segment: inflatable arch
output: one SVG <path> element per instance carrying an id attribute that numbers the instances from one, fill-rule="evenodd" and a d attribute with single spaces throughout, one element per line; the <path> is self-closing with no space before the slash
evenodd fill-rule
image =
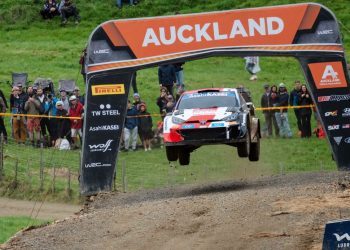
<path id="1" fill-rule="evenodd" d="M 111 190 L 118 152 L 126 111 L 129 89 L 135 71 L 158 65 L 217 56 L 293 56 L 300 62 L 316 107 L 329 141 L 334 157 L 339 169 L 350 170 L 350 100 L 349 77 L 346 67 L 347 66 L 338 23 L 333 13 L 322 5 L 311 3 L 300 4 L 181 15 L 108 21 L 97 27 L 91 34 L 87 49 L 86 66 L 87 75 L 85 117 L 81 165 L 80 188 L 83 196 Z"/>

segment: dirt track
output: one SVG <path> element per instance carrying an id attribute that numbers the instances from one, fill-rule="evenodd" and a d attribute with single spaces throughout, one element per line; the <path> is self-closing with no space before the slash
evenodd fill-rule
<path id="1" fill-rule="evenodd" d="M 291 175 L 274 177 L 247 182 L 228 182 L 210 185 L 190 187 L 183 187 L 126 194 L 107 194 L 98 196 L 89 206 L 86 212 L 79 216 L 73 216 L 67 220 L 44 227 L 20 233 L 8 243 L 7 248 L 24 249 L 167 249 L 320 249 L 323 235 L 323 228 L 325 223 L 330 220 L 342 218 L 350 218 L 350 193 L 348 179 L 343 179 L 345 172 L 340 178 L 337 173 L 320 173 Z"/>

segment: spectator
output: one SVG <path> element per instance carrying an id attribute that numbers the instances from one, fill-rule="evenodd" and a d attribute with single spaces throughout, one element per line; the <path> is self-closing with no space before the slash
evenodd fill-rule
<path id="1" fill-rule="evenodd" d="M 59 100 L 62 101 L 63 105 L 63 108 L 68 111 L 69 109 L 69 105 L 70 107 L 69 101 L 68 99 L 66 90 L 62 89 L 60 91 L 60 96 Z"/>
<path id="2" fill-rule="evenodd" d="M 289 105 L 292 106 L 298 106 L 298 101 L 301 88 L 301 84 L 300 81 L 296 80 L 295 83 L 295 85 L 293 91 L 291 91 L 289 101 Z M 298 135 L 301 136 L 301 124 L 300 109 L 298 108 L 294 108 L 294 112 L 297 120 L 298 131 Z"/>
<path id="3" fill-rule="evenodd" d="M 69 17 L 74 16 L 75 20 L 75 24 L 78 24 L 80 20 L 79 12 L 75 5 L 73 4 L 73 0 L 65 0 L 62 6 L 60 6 L 60 8 L 62 23 L 60 24 L 64 25 L 67 24 L 68 20 Z"/>
<path id="4" fill-rule="evenodd" d="M 306 137 L 311 137 L 311 118 L 312 112 L 311 107 L 303 107 L 305 108 L 300 108 L 301 124 L 301 129 L 302 127 L 301 133 L 301 137 L 305 138 Z M 298 105 L 303 106 L 308 105 L 312 105 L 312 100 L 310 95 L 305 84 L 301 85 L 301 91 L 299 94 L 299 98 Z"/>
<path id="5" fill-rule="evenodd" d="M 273 116 L 273 123 L 275 130 L 276 137 L 277 136 L 281 135 L 280 134 L 279 128 L 277 123 L 275 114 L 278 110 L 279 109 L 274 107 L 278 107 L 279 103 L 278 95 L 277 91 L 277 87 L 276 85 L 272 85 L 270 91 L 270 96 L 269 100 L 270 104 L 274 109 L 271 110 L 271 112 Z"/>
<path id="6" fill-rule="evenodd" d="M 168 95 L 167 98 L 168 101 L 167 102 L 165 110 L 166 110 L 166 114 L 169 113 L 171 113 L 173 110 L 175 105 L 175 101 L 172 95 Z"/>
<path id="7" fill-rule="evenodd" d="M 48 116 L 47 121 L 48 119 L 48 130 L 50 137 L 50 142 L 49 146 L 54 146 L 57 139 L 56 118 L 54 118 L 56 115 L 57 110 L 56 107 L 57 98 L 52 95 L 53 94 L 48 94 L 47 99 L 45 102 L 45 110 L 44 114 Z"/>
<path id="8" fill-rule="evenodd" d="M 82 136 L 82 119 L 78 119 L 74 117 L 78 117 L 82 118 L 83 116 L 84 110 L 82 105 L 78 100 L 76 96 L 72 95 L 69 99 L 70 103 L 70 107 L 68 113 L 70 118 L 71 135 L 73 143 L 72 148 L 74 149 L 78 148 L 77 143 L 77 137 L 79 133 L 80 139 Z"/>
<path id="9" fill-rule="evenodd" d="M 140 110 L 140 106 L 143 102 L 144 103 L 140 98 L 140 95 L 138 93 L 134 93 L 133 96 L 133 107 L 134 105 L 139 112 Z"/>
<path id="10" fill-rule="evenodd" d="M 255 56 L 256 57 L 244 57 L 245 61 L 246 59 L 245 67 L 247 71 L 251 74 L 250 80 L 252 81 L 257 80 L 257 76 L 256 74 L 261 70 L 259 64 L 259 57 Z"/>
<path id="11" fill-rule="evenodd" d="M 40 124 L 43 142 L 45 147 L 46 145 L 47 147 L 49 139 L 48 141 L 47 131 L 50 135 L 50 126 L 49 121 L 47 117 L 42 117 L 40 120 Z M 47 101 L 47 97 L 44 93 L 42 88 L 40 86 L 37 90 L 36 94 L 36 98 L 39 102 L 40 103 L 39 114 L 41 115 L 45 115 L 45 102 Z"/>
<path id="12" fill-rule="evenodd" d="M 119 9 L 122 9 L 123 0 L 116 0 L 116 4 Z M 129 0 L 129 5 L 132 6 L 136 5 L 137 3 L 137 1 L 133 0 Z"/>
<path id="13" fill-rule="evenodd" d="M 168 88 L 162 87 L 160 90 L 160 95 L 157 99 L 157 102 L 156 102 L 159 108 L 162 119 L 163 120 L 167 112 L 166 111 L 168 100 L 169 93 L 167 89 Z"/>
<path id="14" fill-rule="evenodd" d="M 77 85 L 74 89 L 73 94 L 74 95 L 76 96 L 80 103 L 84 106 L 85 102 L 85 95 L 80 96 L 82 95 L 80 95 L 80 90 L 78 86 Z"/>
<path id="15" fill-rule="evenodd" d="M 176 77 L 175 70 L 174 66 L 170 64 L 166 65 L 163 65 L 158 68 L 158 75 L 160 87 L 166 87 L 168 91 L 172 96 L 173 94 L 173 86 L 176 81 Z"/>
<path id="16" fill-rule="evenodd" d="M 179 62 L 174 64 L 176 80 L 176 89 L 183 88 L 183 89 L 185 88 L 184 81 L 184 75 L 183 64 L 184 66 L 185 62 Z"/>
<path id="17" fill-rule="evenodd" d="M 276 120 L 279 128 L 280 134 L 280 136 L 288 138 L 292 138 L 292 133 L 290 127 L 288 117 L 288 108 L 280 108 L 280 110 L 275 113 Z M 278 106 L 281 107 L 288 107 L 289 95 L 287 91 L 286 87 L 284 83 L 280 83 L 279 85 L 278 98 Z"/>
<path id="18" fill-rule="evenodd" d="M 132 105 L 129 99 L 128 101 L 127 108 L 127 115 L 125 120 L 124 135 L 124 140 L 125 144 L 124 149 L 125 151 L 129 151 L 130 143 L 131 142 L 132 151 L 136 150 L 137 141 L 138 129 L 138 112 L 135 106 L 132 106 Z"/>
<path id="19" fill-rule="evenodd" d="M 11 105 L 10 104 L 12 114 L 14 114 L 13 117 L 12 121 L 13 133 L 15 140 L 20 144 L 25 143 L 26 139 L 26 133 L 25 122 L 24 117 L 20 115 L 25 113 L 24 108 L 26 95 L 21 94 L 22 92 L 22 88 L 20 87 L 13 87 L 12 92 L 10 99 Z"/>
<path id="20" fill-rule="evenodd" d="M 56 123 L 55 121 L 56 127 L 57 137 L 58 139 L 62 139 L 66 137 L 68 141 L 72 144 L 72 140 L 70 136 L 70 123 L 69 119 L 66 119 L 64 118 L 68 116 L 68 111 L 64 109 L 63 102 L 61 101 L 57 101 L 56 104 Z"/>
<path id="21" fill-rule="evenodd" d="M 25 104 L 24 108 L 26 112 L 29 116 L 27 118 L 27 129 L 30 141 L 31 141 L 31 145 L 34 147 L 35 146 L 40 147 L 40 138 L 41 122 L 40 117 L 37 116 L 40 114 L 41 105 L 40 101 L 32 94 L 31 94 Z M 35 133 L 36 144 L 35 145 L 34 137 L 34 131 Z"/>
<path id="22" fill-rule="evenodd" d="M 42 14 L 43 19 L 51 19 L 55 16 L 57 16 L 59 15 L 59 11 L 58 7 L 59 7 L 55 0 L 46 0 L 44 6 L 44 7 L 40 12 L 41 16 Z"/>
<path id="23" fill-rule="evenodd" d="M 270 99 L 270 88 L 268 84 L 265 84 L 264 87 L 265 93 L 262 95 L 261 100 L 261 107 L 267 109 L 263 109 L 263 113 L 264 115 L 267 132 L 267 136 L 272 136 L 273 134 L 273 125 L 275 128 L 275 135 L 278 136 L 278 131 L 279 131 L 277 123 L 275 118 L 274 113 L 271 109 L 272 105 Z"/>
<path id="24" fill-rule="evenodd" d="M 138 125 L 139 123 L 138 129 L 141 140 L 143 142 L 144 150 L 146 151 L 150 151 L 151 149 L 151 139 L 153 138 L 153 134 L 152 127 L 153 126 L 152 122 L 152 118 L 149 112 L 147 112 L 147 108 L 145 103 L 141 103 L 143 104 L 140 104 L 139 118 Z"/>
<path id="25" fill-rule="evenodd" d="M 2 116 L 0 116 L 0 134 L 2 134 L 4 142 L 7 143 L 7 133 L 6 128 L 4 122 L 4 117 Z M 0 91 L 1 92 L 0 99 L 0 112 L 2 113 L 6 113 L 6 100 L 4 100 L 4 97 L 1 90 Z"/>

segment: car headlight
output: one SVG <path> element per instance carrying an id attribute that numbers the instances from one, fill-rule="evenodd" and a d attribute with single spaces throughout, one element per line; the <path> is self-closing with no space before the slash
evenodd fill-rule
<path id="1" fill-rule="evenodd" d="M 185 122 L 186 121 L 182 119 L 175 116 L 172 117 L 172 122 L 175 124 L 181 124 Z"/>
<path id="2" fill-rule="evenodd" d="M 237 120 L 238 116 L 238 113 L 232 113 L 232 114 L 222 119 L 222 120 L 226 122 L 233 121 Z"/>

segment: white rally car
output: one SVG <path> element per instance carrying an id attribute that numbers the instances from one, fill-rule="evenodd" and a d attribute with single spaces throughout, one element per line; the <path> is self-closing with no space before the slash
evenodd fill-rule
<path id="1" fill-rule="evenodd" d="M 224 144 L 236 147 L 239 157 L 248 157 L 250 161 L 258 161 L 260 152 L 260 137 L 261 139 L 259 119 L 255 117 L 253 104 L 245 100 L 243 96 L 247 96 L 242 91 L 232 88 L 211 88 L 184 92 L 176 105 L 173 112 L 165 117 L 164 121 L 163 130 L 164 142 L 166 150 L 166 154 L 169 161 L 175 161 L 179 160 L 180 165 L 188 165 L 190 161 L 190 153 L 196 149 L 203 145 L 218 144 Z"/>

